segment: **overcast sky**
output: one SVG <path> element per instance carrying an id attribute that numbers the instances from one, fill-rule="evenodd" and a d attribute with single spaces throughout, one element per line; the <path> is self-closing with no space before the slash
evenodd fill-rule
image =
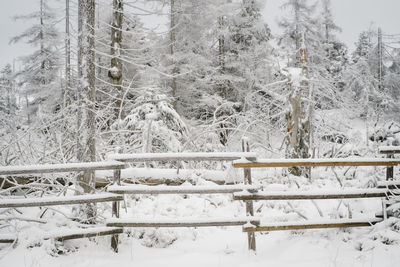
<path id="1" fill-rule="evenodd" d="M 369 28 L 372 21 L 374 28 L 381 27 L 384 33 L 391 34 L 396 34 L 400 33 L 400 20 L 399 16 L 400 6 L 400 0 L 332 0 L 333 11 L 337 24 L 344 30 L 339 36 L 351 49 L 360 32 Z M 0 68 L 7 63 L 12 63 L 13 59 L 26 54 L 32 50 L 29 46 L 22 44 L 8 45 L 9 41 L 11 37 L 20 33 L 31 25 L 30 21 L 22 22 L 16 22 L 11 18 L 17 14 L 26 14 L 38 9 L 38 4 L 39 0 L 14 0 L 8 1 L 5 5 L 5 0 L 1 0 L 2 4 L 0 10 Z M 263 13 L 265 20 L 270 26 L 274 34 L 279 33 L 279 29 L 276 25 L 276 21 L 282 14 L 280 6 L 284 0 L 267 0 L 266 7 Z M 51 0 L 50 2 L 55 1 L 62 4 L 63 0 Z M 60 25 L 62 29 L 64 25 Z"/>

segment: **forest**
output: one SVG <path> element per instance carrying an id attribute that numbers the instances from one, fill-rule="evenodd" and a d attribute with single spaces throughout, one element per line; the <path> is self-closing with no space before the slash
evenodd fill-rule
<path id="1" fill-rule="evenodd" d="M 41 0 L 31 14 L 17 15 L 16 20 L 29 20 L 31 27 L 12 38 L 11 43 L 26 42 L 36 49 L 32 54 L 22 58 L 22 67 L 17 72 L 10 63 L 1 68 L 1 98 L 1 165 L 9 165 L 102 160 L 108 152 L 124 152 L 237 151 L 241 147 L 236 145 L 241 137 L 248 136 L 255 150 L 269 157 L 306 157 L 328 154 L 334 145 L 347 143 L 360 137 L 349 135 L 349 121 L 357 118 L 364 122 L 360 134 L 362 138 L 386 140 L 389 134 L 394 138 L 399 129 L 398 118 L 400 77 L 398 35 L 385 35 L 378 29 L 368 29 L 361 33 L 352 52 L 336 37 L 341 28 L 335 24 L 329 1 L 286 1 L 281 7 L 288 11 L 288 17 L 278 18 L 283 34 L 274 36 L 260 14 L 265 1 L 147 1 L 134 3 L 121 1 L 105 2 L 65 1 L 64 14 L 57 13 L 51 8 L 52 1 Z M 143 17 L 161 14 L 166 24 L 163 28 L 146 26 Z M 366 140 L 358 146 L 368 148 L 371 144 Z M 65 30 L 60 29 L 60 23 L 65 24 Z"/>
<path id="2" fill-rule="evenodd" d="M 309 159 L 380 158 L 379 146 L 400 146 L 400 34 L 387 33 L 378 26 L 372 26 L 359 33 L 357 41 L 350 49 L 340 37 L 341 27 L 337 25 L 330 0 L 282 0 L 283 13 L 270 15 L 277 17 L 280 33 L 274 33 L 261 14 L 270 1 L 262 0 L 37 0 L 36 9 L 28 14 L 15 14 L 15 20 L 30 22 L 24 32 L 16 32 L 9 44 L 25 43 L 32 47 L 32 53 L 19 58 L 19 68 L 12 62 L 0 67 L 0 167 L 30 165 L 96 162 L 107 161 L 111 154 L 219 152 L 253 152 L 265 159 Z M 279 182 L 292 189 L 343 188 L 372 188 L 385 176 L 385 169 L 376 167 L 366 168 L 315 169 L 294 167 L 253 173 L 253 178 L 262 185 L 280 188 Z M 141 164 L 132 163 L 122 177 L 134 176 L 136 183 L 158 185 L 163 183 L 204 186 L 238 181 L 243 172 L 233 169 L 231 162 L 214 163 L 207 161 L 193 163 L 180 161 L 168 162 L 149 161 Z M 15 177 L 1 176 L 0 199 L 12 199 L 16 196 L 72 195 L 102 191 L 100 183 L 113 176 L 107 171 L 90 171 L 82 173 L 38 175 L 40 179 L 27 186 Z M 134 196 L 125 205 L 126 212 L 136 216 L 149 216 L 156 211 L 173 218 L 179 215 L 219 214 L 214 208 L 223 207 L 223 214 L 233 210 L 238 214 L 242 204 L 234 204 L 227 198 L 210 197 L 206 201 L 189 197 L 189 204 L 180 203 L 185 197 Z M 319 206 L 313 201 L 305 208 L 283 201 L 276 204 L 260 204 L 255 210 L 306 220 L 313 217 L 352 218 L 354 214 L 365 214 L 378 206 L 358 202 L 353 205 L 341 200 L 337 206 L 329 204 Z M 168 247 L 181 239 L 185 242 L 211 232 L 157 230 L 133 230 L 127 234 L 141 241 L 143 255 L 152 255 L 148 247 Z M 371 245 L 371 241 L 395 245 L 382 258 L 390 258 L 400 243 L 398 218 L 385 229 L 379 227 L 364 238 L 364 247 L 353 233 L 342 239 L 355 240 L 357 252 L 373 247 L 381 249 L 380 245 Z M 23 212 L 7 209 L 0 211 L 0 229 L 25 229 L 27 221 L 44 221 L 46 211 Z M 97 209 L 98 214 L 85 208 L 52 212 L 63 218 L 52 222 L 52 226 L 72 216 L 85 224 L 102 221 L 103 203 Z M 49 255 L 75 253 L 80 245 L 95 251 L 95 244 L 73 244 L 63 246 L 43 245 Z M 11 253 L 0 246 L 0 266 L 11 266 L 11 255 L 19 255 L 17 250 Z M 239 248 L 226 245 L 225 255 L 238 253 Z M 348 266 L 351 257 L 344 256 L 343 262 L 331 266 Z M 222 239 L 229 234 L 219 231 L 217 236 Z M 246 256 L 239 254 L 240 262 L 245 262 Z M 21 225 L 13 224 L 16 215 Z M 25 247 L 37 247 L 26 241 Z M 335 235 L 331 231 L 326 242 Z M 327 262 L 315 262 L 323 266 Z"/>

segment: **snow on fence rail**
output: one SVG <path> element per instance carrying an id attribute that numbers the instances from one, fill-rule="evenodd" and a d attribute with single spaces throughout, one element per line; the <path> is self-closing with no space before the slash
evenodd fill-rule
<path id="1" fill-rule="evenodd" d="M 380 147 L 379 148 L 379 153 L 384 154 L 399 154 L 400 152 L 400 146 L 382 146 Z"/>
<path id="2" fill-rule="evenodd" d="M 112 235 L 119 234 L 123 233 L 123 228 L 117 227 L 92 227 L 85 229 L 76 229 L 56 230 L 49 232 L 45 233 L 42 238 L 45 240 L 52 239 L 59 241 L 63 241 L 72 239 L 83 238 L 94 237 L 108 235 Z M 17 241 L 17 236 L 13 235 L 0 235 L 0 243 L 13 243 Z"/>
<path id="3" fill-rule="evenodd" d="M 143 220 L 132 218 L 117 219 L 117 218 L 110 219 L 106 221 L 106 226 L 117 227 L 180 227 L 199 227 L 222 226 L 241 226 L 250 223 L 254 225 L 258 225 L 260 223 L 260 219 L 258 217 L 254 217 L 248 216 L 249 217 L 235 218 L 213 218 L 181 219 L 153 219 Z"/>
<path id="4" fill-rule="evenodd" d="M 376 218 L 367 218 L 365 219 L 347 219 L 331 220 L 333 219 L 325 220 L 317 220 L 301 222 L 278 222 L 263 224 L 259 226 L 253 227 L 243 227 L 243 232 L 249 232 L 270 231 L 293 230 L 317 229 L 336 228 L 359 227 L 366 227 L 371 226 L 377 223 L 382 221 L 382 219 Z"/>
<path id="5" fill-rule="evenodd" d="M 122 154 L 112 154 L 108 155 L 108 160 L 113 160 L 125 162 L 135 162 L 158 161 L 174 161 L 178 160 L 193 161 L 229 161 L 236 160 L 241 158 L 245 158 L 248 160 L 256 160 L 257 154 L 250 152 L 201 152 L 191 153 L 185 152 L 183 153 L 156 153 Z"/>
<path id="6" fill-rule="evenodd" d="M 14 199 L 0 199 L 0 208 L 6 208 L 29 207 L 47 206 L 62 205 L 67 205 L 89 203 L 105 202 L 114 201 L 123 201 L 123 196 L 116 194 L 106 193 L 101 194 L 91 195 L 82 195 L 62 197 L 50 197 L 36 198 Z"/>
<path id="7" fill-rule="evenodd" d="M 248 161 L 244 159 L 234 161 L 232 165 L 236 168 L 252 168 L 275 167 L 309 167 L 350 166 L 393 166 L 400 165 L 400 159 L 395 159 L 369 158 L 331 158 L 317 159 L 311 158 L 313 159 L 260 159 L 254 162 Z"/>
<path id="8" fill-rule="evenodd" d="M 0 243 L 14 243 L 16 239 L 17 238 L 13 235 L 9 234 L 4 234 L 0 235 Z"/>
<path id="9" fill-rule="evenodd" d="M 253 192 L 262 188 L 260 186 L 248 185 L 228 185 L 206 186 L 154 186 L 136 185 L 122 186 L 114 185 L 108 187 L 107 191 L 112 193 L 127 194 L 209 194 L 226 193 L 230 193 L 239 192 L 244 190 L 253 191 Z"/>
<path id="10" fill-rule="evenodd" d="M 123 233 L 123 228 L 115 227 L 91 227 L 93 228 L 82 229 L 78 229 L 56 230 L 52 232 L 47 233 L 44 237 L 44 239 L 54 239 L 60 241 L 68 240 L 73 239 L 91 237 L 119 234 Z"/>
<path id="11" fill-rule="evenodd" d="M 125 164 L 121 162 L 115 161 L 105 161 L 101 162 L 93 162 L 75 163 L 53 164 L 34 165 L 20 166 L 10 166 L 0 167 L 0 175 L 11 175 L 22 174 L 45 173 L 56 173 L 78 171 L 100 170 L 121 169 L 125 168 Z"/>
<path id="12" fill-rule="evenodd" d="M 391 191 L 383 189 L 353 189 L 351 190 L 338 190 L 334 191 L 330 190 L 329 191 L 325 190 L 301 191 L 286 191 L 266 192 L 248 193 L 244 192 L 234 193 L 234 200 L 300 200 L 323 199 L 336 199 L 359 198 L 386 198 L 390 196 L 396 195 L 400 195 L 400 191 Z"/>
<path id="13" fill-rule="evenodd" d="M 400 181 L 396 181 L 398 182 L 391 180 L 387 180 L 389 181 L 379 181 L 377 184 L 377 188 L 383 189 L 381 188 L 394 189 L 400 189 Z"/>

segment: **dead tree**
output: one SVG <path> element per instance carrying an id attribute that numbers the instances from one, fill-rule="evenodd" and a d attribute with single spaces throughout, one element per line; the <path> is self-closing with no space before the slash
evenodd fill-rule
<path id="1" fill-rule="evenodd" d="M 299 37 L 299 45 L 298 56 L 295 57 L 299 59 L 298 65 L 301 68 L 295 68 L 292 74 L 297 77 L 289 76 L 288 88 L 290 89 L 289 102 L 290 109 L 286 115 L 287 127 L 287 134 L 286 138 L 287 144 L 286 156 L 289 158 L 310 158 L 311 130 L 311 118 L 313 109 L 312 102 L 312 94 L 307 77 L 307 50 L 305 44 L 305 36 L 304 33 Z M 297 167 L 290 168 L 291 173 L 298 176 L 303 175 L 310 178 L 310 168 L 306 169 Z"/>
<path id="2" fill-rule="evenodd" d="M 82 162 L 91 162 L 96 161 L 95 136 L 96 132 L 95 117 L 95 39 L 95 0 L 79 0 L 79 20 L 81 24 L 81 44 L 79 48 L 79 53 L 81 65 L 81 77 L 79 87 L 79 92 L 81 103 L 81 113 L 82 115 L 78 131 L 79 135 L 78 150 L 78 160 Z M 78 191 L 86 193 L 92 193 L 95 187 L 95 182 L 94 171 L 85 171 L 82 175 L 78 176 L 77 183 Z M 88 222 L 93 222 L 96 214 L 95 206 L 92 204 L 88 204 L 83 211 L 83 215 Z"/>
<path id="3" fill-rule="evenodd" d="M 123 4 L 122 0 L 113 0 L 113 14 L 111 32 L 111 67 L 108 74 L 115 89 L 116 93 L 116 98 L 114 111 L 114 115 L 115 119 L 119 119 L 123 115 L 122 112 L 122 62 L 120 58 L 121 53 L 122 37 L 123 10 Z"/>

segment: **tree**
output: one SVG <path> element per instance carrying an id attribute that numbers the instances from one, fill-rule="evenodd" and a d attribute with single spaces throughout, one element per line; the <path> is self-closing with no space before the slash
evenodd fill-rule
<path id="1" fill-rule="evenodd" d="M 313 92 L 309 82 L 310 75 L 313 71 L 312 64 L 314 62 L 309 60 L 311 52 L 313 57 L 319 55 L 315 52 L 318 48 L 316 42 L 320 39 L 316 30 L 316 22 L 311 16 L 315 9 L 315 5 L 310 7 L 307 0 L 288 0 L 281 7 L 290 9 L 291 13 L 291 17 L 282 19 L 279 24 L 285 31 L 279 41 L 283 49 L 286 50 L 289 56 L 288 63 L 288 85 L 290 92 L 288 101 L 289 105 L 288 111 L 286 115 L 287 125 L 286 145 L 287 143 L 286 156 L 290 158 L 306 158 L 310 157 L 311 141 L 311 118 L 313 110 Z M 309 172 L 298 168 L 292 168 L 291 172 L 296 175 L 304 174 L 309 177 Z"/>
<path id="2" fill-rule="evenodd" d="M 115 119 L 120 119 L 122 114 L 121 113 L 122 109 L 121 108 L 122 102 L 121 102 L 123 94 L 121 84 L 122 86 L 122 62 L 120 57 L 121 53 L 122 37 L 123 13 L 123 4 L 122 0 L 113 0 L 113 16 L 111 28 L 111 67 L 108 74 L 114 87 L 116 92 L 115 95 L 117 100 L 115 103 Z"/>
<path id="3" fill-rule="evenodd" d="M 2 118 L 12 119 L 16 114 L 17 105 L 16 102 L 16 93 L 14 83 L 14 77 L 11 65 L 7 64 L 0 72 L 0 113 Z"/>
<path id="4" fill-rule="evenodd" d="M 31 117 L 37 114 L 39 111 L 44 112 L 48 110 L 50 105 L 50 111 L 55 111 L 62 99 L 60 87 L 57 81 L 59 66 L 59 60 L 56 47 L 59 41 L 59 35 L 55 26 L 56 14 L 47 4 L 47 0 L 40 0 L 40 10 L 27 15 L 17 16 L 14 19 L 34 20 L 36 23 L 19 35 L 12 38 L 10 43 L 15 43 L 23 41 L 37 48 L 31 55 L 22 57 L 23 69 L 16 74 L 20 82 L 25 88 L 25 96 L 27 108 L 28 122 L 31 123 Z M 41 109 L 42 105 L 46 105 L 46 109 Z"/>
<path id="5" fill-rule="evenodd" d="M 79 56 L 81 56 L 82 68 L 82 73 L 80 78 L 79 91 L 79 96 L 81 103 L 82 115 L 78 131 L 80 133 L 78 147 L 78 160 L 81 162 L 91 162 L 96 161 L 96 145 L 95 141 L 96 133 L 95 108 L 95 44 L 94 40 L 95 36 L 95 0 L 79 0 L 79 19 L 81 22 L 81 44 L 79 48 Z M 87 171 L 78 177 L 77 185 L 78 191 L 86 193 L 92 193 L 95 187 L 95 180 L 94 171 Z M 94 205 L 90 205 L 88 204 L 83 214 L 89 222 L 93 222 L 96 213 Z"/>

